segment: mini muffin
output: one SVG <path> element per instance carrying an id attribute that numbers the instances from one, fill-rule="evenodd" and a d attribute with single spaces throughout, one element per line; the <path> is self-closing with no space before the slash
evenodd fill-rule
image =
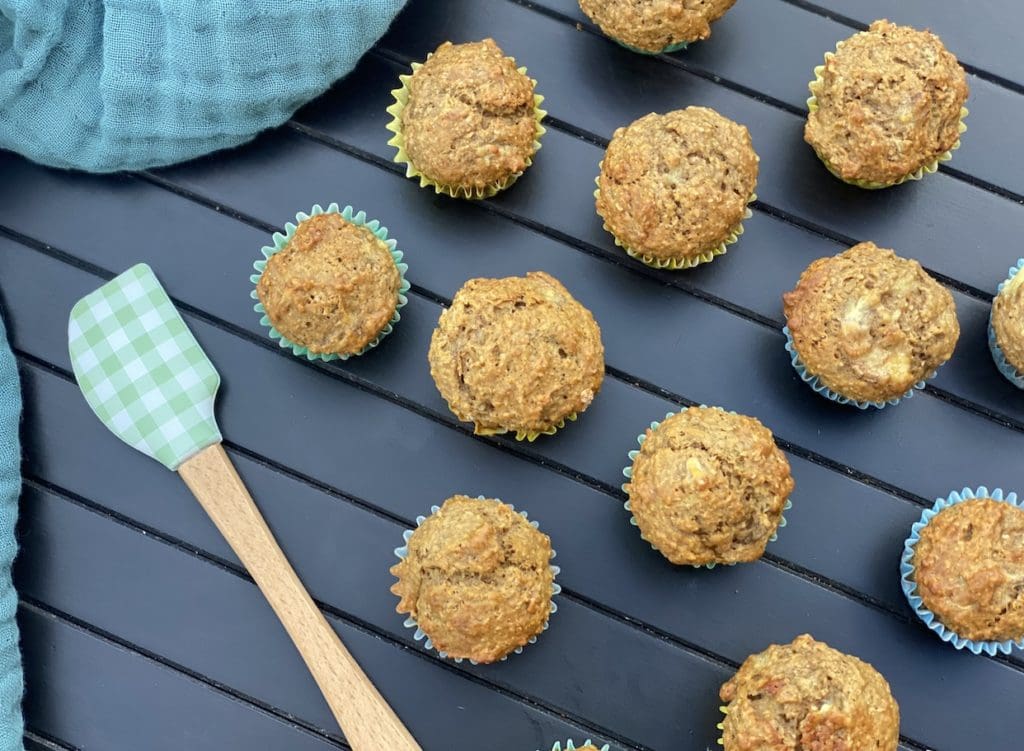
<path id="1" fill-rule="evenodd" d="M 510 186 L 531 163 L 545 129 L 539 124 L 545 113 L 539 107 L 543 98 L 535 94 L 535 83 L 511 57 L 506 57 L 492 38 L 479 42 L 460 44 L 444 43 L 421 64 L 414 64 L 412 76 L 401 76 L 403 87 L 393 92 L 396 102 L 388 110 L 395 118 L 388 127 L 396 135 L 388 142 L 399 149 L 395 161 L 407 164 L 408 177 L 419 177 L 421 184 L 455 197 L 482 198 L 490 196 Z"/>
<path id="2" fill-rule="evenodd" d="M 692 407 L 670 416 L 646 433 L 639 452 L 632 452 L 633 463 L 625 489 L 629 497 L 629 508 L 643 537 L 673 563 L 696 566 L 745 562 L 759 559 L 779 527 L 783 512 L 794 486 L 789 463 L 775 443 L 771 432 L 756 419 L 715 408 Z"/>
<path id="3" fill-rule="evenodd" d="M 575 300 L 559 281 L 543 272 L 532 272 L 523 277 L 470 279 L 457 293 L 450 308 L 443 312 L 432 336 L 429 352 L 430 370 L 439 392 L 459 419 L 473 422 L 476 434 L 516 433 L 517 439 L 534 440 L 539 434 L 551 434 L 587 408 L 599 390 L 604 376 L 604 352 L 598 326 L 590 312 Z"/>
<path id="4" fill-rule="evenodd" d="M 747 129 L 706 107 L 691 107 L 661 115 L 652 113 L 615 132 L 602 161 L 596 196 L 596 212 L 603 218 L 605 227 L 631 256 L 655 267 L 686 268 L 714 259 L 742 232 L 741 221 L 749 216 L 748 203 L 753 200 L 759 161 Z"/>
<path id="5" fill-rule="evenodd" d="M 405 304 L 404 291 L 409 288 L 403 278 L 404 264 L 400 264 L 401 254 L 394 250 L 394 240 L 387 240 L 387 231 L 376 223 L 367 224 L 363 212 L 353 216 L 349 206 L 340 214 L 335 204 L 325 212 L 317 206 L 310 217 L 300 213 L 298 226 L 289 230 L 287 236 L 275 235 L 276 248 L 264 248 L 265 262 L 257 262 L 256 267 L 261 273 L 253 278 L 256 284 L 255 295 L 275 338 L 280 337 L 282 346 L 291 346 L 295 354 L 304 354 L 309 358 L 331 359 L 359 354 L 375 344 L 398 319 L 398 308 Z"/>
<path id="6" fill-rule="evenodd" d="M 634 51 L 651 54 L 674 51 L 684 48 L 691 42 L 707 39 L 711 34 L 710 24 L 719 19 L 735 4 L 736 0 L 579 0 L 580 8 L 609 37 Z"/>
<path id="7" fill-rule="evenodd" d="M 987 497 L 977 497 L 945 507 L 932 517 L 920 530 L 910 563 L 915 568 L 913 578 L 923 606 L 934 614 L 943 625 L 960 637 L 976 641 L 1016 641 L 1024 638 L 1024 510 L 1008 502 Z"/>
<path id="8" fill-rule="evenodd" d="M 457 494 L 449 499 L 408 536 L 405 556 L 390 571 L 398 580 L 390 590 L 400 598 L 396 612 L 409 614 L 438 651 L 449 657 L 483 663 L 495 662 L 531 642 L 545 629 L 551 613 L 555 571 L 549 562 L 553 556 L 550 539 L 510 506 L 494 499 L 476 499 Z"/>
<path id="9" fill-rule="evenodd" d="M 722 686 L 719 697 L 726 703 L 722 739 L 725 751 L 797 751 L 801 749 L 827 751 L 896 751 L 899 738 L 899 710 L 886 681 L 872 666 L 855 657 L 844 654 L 805 634 L 786 645 L 773 645 L 761 653 L 748 657 L 734 677 Z"/>
<path id="10" fill-rule="evenodd" d="M 945 161 L 959 144 L 968 91 L 965 71 L 936 35 L 882 20 L 873 22 L 868 31 L 858 33 L 838 44 L 836 52 L 827 54 L 825 64 L 816 69 L 817 80 L 811 84 L 810 112 L 805 129 L 805 138 L 832 173 L 843 180 L 862 187 L 875 188 L 897 184 L 935 170 L 939 161 Z"/>
<path id="11" fill-rule="evenodd" d="M 992 353 L 998 367 L 1007 379 L 1019 387 L 1024 389 L 1024 273 L 1020 273 L 1024 265 L 1023 259 L 1010 272 L 1010 277 L 1001 284 L 993 302 L 989 336 Z"/>
<path id="12" fill-rule="evenodd" d="M 892 251 L 865 241 L 835 256 L 815 260 L 802 274 L 794 290 L 782 296 L 794 367 L 816 390 L 842 403 L 880 407 L 907 395 L 951 356 L 960 334 L 953 295 L 924 271 L 917 261 L 901 258 Z"/>

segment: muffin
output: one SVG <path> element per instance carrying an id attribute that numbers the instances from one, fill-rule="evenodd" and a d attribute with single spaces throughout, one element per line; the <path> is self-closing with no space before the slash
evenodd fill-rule
<path id="1" fill-rule="evenodd" d="M 751 215 L 747 204 L 753 200 L 759 161 L 747 129 L 706 107 L 691 107 L 661 115 L 652 113 L 615 132 L 600 166 L 595 208 L 604 221 L 604 227 L 628 254 L 654 267 L 685 268 L 709 261 L 723 253 L 742 231 L 741 221 Z"/>
<path id="2" fill-rule="evenodd" d="M 554 583 L 555 568 L 549 564 L 554 555 L 548 536 L 538 531 L 523 515 L 498 500 L 455 495 L 444 502 L 407 537 L 407 547 L 398 551 L 401 561 L 390 569 L 398 581 L 390 590 L 400 598 L 396 611 L 408 615 L 429 640 L 427 644 L 449 658 L 492 664 L 532 642 L 545 628 L 554 609 L 551 596 L 559 590 Z"/>
<path id="3" fill-rule="evenodd" d="M 395 161 L 407 165 L 407 176 L 419 178 L 421 186 L 433 186 L 436 192 L 456 197 L 478 199 L 491 196 L 513 184 L 531 163 L 545 131 L 540 123 L 546 113 L 539 108 L 543 98 L 535 94 L 535 81 L 526 76 L 526 68 L 517 68 L 514 59 L 505 56 L 492 38 L 479 42 L 460 44 L 444 43 L 421 64 L 413 63 L 413 74 L 400 76 L 402 87 L 394 91 L 395 103 L 387 110 L 394 117 L 388 127 L 395 135 L 388 143 L 398 149 Z"/>
<path id="4" fill-rule="evenodd" d="M 711 34 L 710 24 L 719 19 L 735 4 L 735 0 L 579 0 L 581 10 L 608 36 L 622 45 L 636 52 L 655 54 L 683 49 L 691 42 L 707 39 Z"/>
<path id="5" fill-rule="evenodd" d="M 628 506 L 643 538 L 674 564 L 700 566 L 754 561 L 762 556 L 768 542 L 775 536 L 794 485 L 788 461 L 776 445 L 771 432 L 756 419 L 715 408 L 691 407 L 654 424 L 642 438 L 640 451 L 631 452 L 632 468 L 625 473 L 631 480 L 623 486 L 629 498 Z"/>
<path id="6" fill-rule="evenodd" d="M 1015 267 L 1011 268 L 1009 278 L 1000 285 L 993 302 L 989 332 L 989 344 L 994 359 L 1001 373 L 1019 388 L 1024 388 L 1024 274 L 1020 273 L 1024 265 L 1022 258 Z"/>
<path id="7" fill-rule="evenodd" d="M 368 222 L 364 213 L 354 214 L 350 206 L 340 212 L 336 203 L 325 210 L 316 205 L 310 215 L 297 214 L 297 226 L 288 224 L 286 234 L 274 234 L 274 246 L 261 249 L 266 259 L 253 264 L 258 273 L 251 278 L 256 287 L 252 295 L 258 302 L 254 309 L 264 314 L 261 323 L 271 328 L 270 335 L 295 353 L 311 359 L 331 360 L 361 354 L 378 343 L 400 318 L 399 309 L 406 304 L 405 294 L 410 287 L 403 277 L 407 266 L 401 262 L 402 254 L 377 221 Z"/>
<path id="8" fill-rule="evenodd" d="M 847 405 L 883 407 L 909 395 L 951 357 L 960 333 L 953 295 L 924 271 L 918 262 L 898 257 L 894 252 L 865 241 L 835 256 L 815 260 L 802 274 L 795 288 L 783 296 L 789 348 L 796 371 L 818 392 Z"/>
<path id="9" fill-rule="evenodd" d="M 940 161 L 948 160 L 959 145 L 969 88 L 963 68 L 935 34 L 879 20 L 872 23 L 868 31 L 861 32 L 838 44 L 835 53 L 826 54 L 825 64 L 815 69 L 817 79 L 810 84 L 809 114 L 805 128 L 805 138 L 830 171 L 844 181 L 866 188 L 887 187 L 934 172 Z"/>
<path id="10" fill-rule="evenodd" d="M 450 307 L 443 312 L 432 336 L 429 352 L 430 371 L 441 395 L 458 419 L 473 422 L 477 434 L 515 433 L 518 440 L 533 440 L 541 434 L 551 434 L 585 410 L 599 391 L 604 375 L 604 352 L 598 326 L 590 312 L 575 300 L 560 282 L 544 272 L 532 272 L 523 277 L 470 279 L 457 293 Z"/>
<path id="11" fill-rule="evenodd" d="M 975 642 L 1024 642 L 1024 510 L 1016 505 L 1016 495 L 1004 499 L 1001 492 L 990 494 L 982 487 L 977 493 L 970 492 L 941 501 L 916 529 L 908 548 L 910 573 L 905 580 L 913 586 L 904 590 L 920 599 L 912 604 L 932 614 L 939 624 L 960 639 Z"/>
<path id="12" fill-rule="evenodd" d="M 796 751 L 800 749 L 827 751 L 896 751 L 899 739 L 899 710 L 886 681 L 871 665 L 836 650 L 808 635 L 801 635 L 788 645 L 772 645 L 765 651 L 747 658 L 734 677 L 722 686 L 720 693 L 726 715 L 721 727 L 724 751 Z"/>

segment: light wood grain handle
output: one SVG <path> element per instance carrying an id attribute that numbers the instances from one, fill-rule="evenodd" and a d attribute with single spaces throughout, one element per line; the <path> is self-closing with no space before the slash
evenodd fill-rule
<path id="1" fill-rule="evenodd" d="M 181 465 L 178 472 L 253 577 L 287 631 L 316 681 L 353 751 L 420 751 L 420 747 L 356 662 L 313 601 L 289 563 L 221 445 L 215 443 Z"/>

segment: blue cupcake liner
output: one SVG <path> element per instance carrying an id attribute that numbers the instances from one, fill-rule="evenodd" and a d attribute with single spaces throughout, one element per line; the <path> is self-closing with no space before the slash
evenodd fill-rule
<path id="1" fill-rule="evenodd" d="M 921 620 L 944 641 L 950 643 L 958 650 L 966 649 L 977 656 L 983 652 L 993 657 L 998 652 L 1009 654 L 1013 648 L 1024 649 L 1024 637 L 1017 640 L 998 641 L 974 641 L 960 636 L 940 622 L 937 616 L 924 605 L 922 599 L 917 593 L 917 584 L 914 578 L 915 568 L 913 562 L 914 552 L 922 530 L 939 512 L 958 503 L 977 498 L 987 498 L 1008 503 L 1018 508 L 1024 508 L 1016 493 L 1010 492 L 1006 494 L 998 488 L 990 492 L 983 486 L 974 490 L 967 488 L 952 492 L 945 498 L 938 498 L 933 507 L 924 511 L 920 520 L 912 526 L 910 537 L 906 540 L 900 566 L 902 589 L 910 605 Z"/>
<path id="2" fill-rule="evenodd" d="M 278 341 L 281 347 L 291 349 L 293 354 L 311 361 L 319 360 L 323 361 L 344 360 L 361 355 L 375 347 L 390 333 L 401 318 L 400 309 L 406 305 L 410 284 L 404 276 L 409 266 L 402 262 L 403 252 L 397 249 L 395 240 L 388 238 L 388 230 L 377 220 L 369 220 L 363 210 L 356 213 L 350 205 L 340 209 L 338 203 L 332 203 L 325 209 L 318 204 L 313 206 L 309 213 L 301 212 L 296 215 L 296 223 L 286 223 L 284 233 L 276 232 L 272 235 L 273 245 L 260 248 L 264 258 L 253 263 L 253 268 L 258 272 L 250 277 L 252 284 L 257 285 L 270 257 L 284 249 L 293 237 L 299 224 L 313 216 L 328 213 L 338 214 L 348 222 L 368 229 L 387 246 L 399 272 L 400 281 L 395 312 L 391 319 L 371 341 L 358 352 L 345 354 L 331 353 L 312 353 L 304 346 L 291 341 L 273 326 L 255 288 L 250 292 L 250 297 L 257 301 L 253 309 L 261 315 L 260 324 L 269 329 L 269 336 Z"/>
<path id="3" fill-rule="evenodd" d="M 568 739 L 563 747 L 561 742 L 555 742 L 550 751 L 575 751 L 576 749 L 583 748 L 589 745 L 597 747 L 597 745 L 590 739 L 583 741 L 580 746 L 575 745 L 575 743 L 572 739 Z M 599 747 L 599 751 L 609 751 L 611 747 L 607 744 L 602 745 L 604 746 Z"/>
<path id="4" fill-rule="evenodd" d="M 1019 371 L 1007 360 L 1003 351 L 997 342 L 995 330 L 992 324 L 992 318 L 990 313 L 988 332 L 988 344 L 994 361 L 1000 373 L 1017 388 L 1024 389 L 1024 374 Z M 1007 279 L 1000 284 L 997 290 L 997 295 L 1003 291 L 1007 284 L 1011 282 L 1024 267 L 1024 259 L 1020 259 L 1015 266 L 1010 268 Z"/>
<path id="5" fill-rule="evenodd" d="M 413 639 L 418 642 L 422 641 L 425 649 L 429 651 L 435 651 L 442 659 L 449 659 L 449 655 L 443 651 L 436 649 L 432 641 L 420 627 L 414 618 L 410 614 L 403 623 L 405 627 L 414 630 Z M 395 549 L 394 553 L 400 560 L 404 560 L 408 554 L 408 543 L 415 530 L 405 530 L 402 535 L 406 544 Z M 554 580 L 560 572 L 560 567 L 551 564 L 550 568 L 553 576 L 552 587 L 552 598 L 561 593 L 562 587 Z M 521 516 L 528 521 L 533 528 L 539 528 L 539 522 L 530 520 L 526 511 L 517 511 Z M 550 607 L 550 615 L 554 615 L 558 609 L 557 604 L 553 598 Z M 428 518 L 421 515 L 416 518 L 417 528 Z M 439 506 L 435 505 L 431 507 L 431 514 L 436 514 L 441 510 Z M 524 649 L 523 645 L 513 650 L 513 654 L 521 654 Z M 455 663 L 462 663 L 465 658 L 457 657 L 450 657 Z M 542 632 L 548 630 L 550 623 L 550 616 L 543 626 Z M 526 644 L 534 644 L 537 640 L 538 636 L 532 636 Z M 556 557 L 556 551 L 552 548 L 551 559 Z M 469 659 L 471 665 L 479 665 L 477 661 Z M 499 661 L 503 662 L 507 660 L 509 655 L 505 655 Z M 488 500 L 483 496 L 478 496 L 477 500 Z M 515 507 L 511 504 L 505 504 L 514 511 Z"/>
<path id="6" fill-rule="evenodd" d="M 624 504 L 624 508 L 630 512 L 630 524 L 638 529 L 642 538 L 656 551 L 661 552 L 651 541 L 647 539 L 639 529 L 638 523 L 632 511 L 629 499 Z M 631 481 L 633 474 L 633 463 L 639 454 L 639 450 L 631 450 L 627 454 L 631 464 L 622 470 L 622 475 Z M 778 537 L 778 529 L 782 529 L 788 524 L 783 514 L 776 530 L 770 537 L 768 543 L 775 542 Z M 697 569 L 712 569 L 721 564 L 713 562 L 706 564 L 691 564 L 690 567 Z M 637 443 L 642 447 L 647 438 L 646 431 L 637 436 Z M 678 411 L 666 413 L 665 420 L 690 408 L 685 407 Z M 792 508 L 791 499 L 787 499 L 783 508 L 783 513 Z M 651 421 L 650 430 L 655 430 L 661 425 L 661 421 Z M 701 404 L 700 409 L 715 409 L 721 411 L 726 411 L 719 407 L 711 407 Z M 627 483 L 620 485 L 622 490 L 628 494 Z M 736 566 L 735 562 L 720 565 L 729 566 Z M 728 411 L 729 414 L 738 414 L 734 411 Z"/>
<path id="7" fill-rule="evenodd" d="M 926 379 L 918 382 L 903 395 L 884 401 L 865 401 L 852 399 L 842 395 L 826 386 L 817 376 L 810 373 L 797 353 L 789 326 L 784 326 L 783 331 L 786 338 L 785 350 L 790 353 L 792 366 L 804 382 L 808 384 L 816 393 L 842 405 L 852 406 L 862 410 L 870 408 L 880 409 L 897 404 L 902 400 L 911 398 L 916 390 L 924 389 L 927 380 L 936 376 L 934 371 Z"/>

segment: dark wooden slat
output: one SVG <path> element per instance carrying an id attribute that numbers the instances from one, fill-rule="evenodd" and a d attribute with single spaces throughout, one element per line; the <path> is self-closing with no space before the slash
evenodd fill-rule
<path id="1" fill-rule="evenodd" d="M 226 378 L 220 412 L 225 433 L 285 463 L 407 518 L 454 491 L 487 492 L 523 504 L 553 537 L 563 566 L 562 582 L 572 589 L 737 661 L 771 641 L 787 640 L 803 629 L 872 661 L 889 677 L 904 709 L 906 734 L 945 751 L 973 748 L 977 733 L 953 717 L 932 717 L 929 686 L 942 684 L 966 706 L 983 703 L 987 711 L 1012 713 L 1001 705 L 1021 689 L 1022 673 L 999 663 L 954 652 L 921 628 L 911 626 L 763 564 L 705 573 L 674 569 L 642 544 L 625 522 L 622 510 L 588 488 L 410 414 L 353 388 L 343 388 L 318 372 L 190 319 L 189 323 Z M 132 513 L 152 513 L 163 530 L 179 515 L 137 501 L 131 467 L 144 460 L 121 447 L 98 426 L 67 383 L 49 376 L 28 382 L 28 416 L 38 433 L 26 450 L 31 459 L 30 471 L 89 495 L 95 484 L 102 488 L 104 501 Z M 508 680 L 564 705 L 592 702 L 594 697 L 577 695 L 579 680 L 608 666 L 592 665 L 593 652 L 580 653 L 591 639 L 603 639 L 607 629 L 592 618 L 589 626 L 566 625 L 572 609 L 563 609 L 555 626 L 536 647 L 542 655 L 547 645 L 562 645 L 559 663 L 575 677 L 577 689 L 557 688 L 558 676 L 519 673 L 532 657 L 502 665 Z M 96 453 L 74 459 L 71 451 L 52 457 L 43 449 L 86 434 Z M 648 664 L 631 656 L 644 645 L 618 635 L 614 649 L 620 660 L 615 665 Z M 385 451 L 388 467 L 405 467 L 405 472 L 369 472 Z M 737 610 L 758 614 L 756 633 L 735 615 Z M 603 676 L 595 684 L 608 691 L 627 675 Z M 279 529 L 286 550 L 302 549 Z M 620 732 L 629 732 L 637 719 L 626 718 Z M 20 347 L 21 322 L 11 324 Z M 997 732 L 1019 733 L 1011 722 Z M 268 437 L 264 426 L 273 424 L 277 433 Z M 319 521 L 315 528 L 332 529 L 330 522 Z M 287 399 L 266 399 L 267 394 L 287 395 Z M 318 585 L 303 571 L 315 592 Z M 58 285 L 59 274 L 47 274 Z"/>

